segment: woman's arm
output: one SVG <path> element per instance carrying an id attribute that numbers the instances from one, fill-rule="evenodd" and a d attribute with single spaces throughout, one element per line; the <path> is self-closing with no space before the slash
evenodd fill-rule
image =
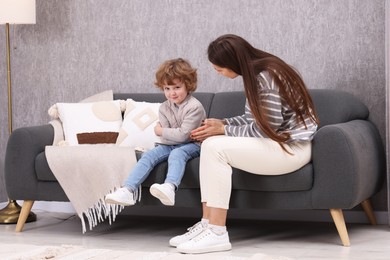
<path id="1" fill-rule="evenodd" d="M 246 119 L 245 114 L 242 115 L 229 118 L 225 118 L 224 120 L 225 120 L 227 125 L 241 125 L 248 124 L 247 120 Z"/>
<path id="2" fill-rule="evenodd" d="M 209 118 L 205 120 L 204 120 L 203 124 L 199 127 L 197 128 L 192 131 L 190 137 L 194 140 L 202 142 L 203 141 L 207 138 L 211 136 L 220 135 L 224 135 L 225 133 L 225 121 L 220 119 Z"/>
<path id="3" fill-rule="evenodd" d="M 255 122 L 252 122 L 248 124 L 240 125 L 227 125 L 225 120 L 210 118 L 205 120 L 201 127 L 199 127 L 191 132 L 191 139 L 202 142 L 207 138 L 212 136 L 219 135 L 237 136 L 256 137 L 265 137 L 266 135 L 260 130 Z"/>
<path id="4" fill-rule="evenodd" d="M 192 132 L 190 137 L 198 141 L 204 141 L 208 137 L 216 135 L 222 135 L 246 137 L 252 137 L 267 138 L 267 135 L 263 132 L 255 121 L 248 104 L 245 104 L 245 113 L 243 116 L 239 116 L 222 120 L 218 119 L 207 119 L 203 125 Z M 276 91 L 264 91 L 261 95 L 263 104 L 267 104 L 267 117 L 272 127 L 277 131 L 281 126 L 283 122 L 282 107 L 280 96 Z"/>

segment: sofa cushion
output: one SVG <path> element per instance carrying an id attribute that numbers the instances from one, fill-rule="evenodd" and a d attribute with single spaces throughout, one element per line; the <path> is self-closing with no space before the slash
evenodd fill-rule
<path id="1" fill-rule="evenodd" d="M 308 164 L 302 168 L 292 173 L 274 176 L 256 175 L 245 172 L 237 169 L 233 169 L 233 189 L 253 191 L 297 191 L 310 190 L 312 186 L 313 181 L 312 164 Z M 199 189 L 199 158 L 196 158 L 189 161 L 186 166 L 186 170 L 179 189 Z M 50 169 L 47 163 L 46 157 L 44 151 L 36 157 L 35 165 L 35 169 L 37 173 L 37 178 L 41 181 L 57 181 Z M 141 186 L 148 189 L 153 183 L 163 183 L 165 179 L 167 168 L 167 163 L 163 162 L 156 166 Z"/>
<path id="2" fill-rule="evenodd" d="M 233 168 L 233 190 L 262 191 L 300 191 L 311 190 L 313 183 L 313 179 L 312 164 L 310 163 L 296 171 L 288 174 L 274 176 L 258 175 L 253 174 L 237 169 Z M 179 189 L 199 189 L 199 158 L 195 158 L 187 162 L 186 170 L 181 183 Z M 145 181 L 142 185 L 144 187 L 149 187 L 154 183 L 163 183 L 165 178 L 165 170 L 163 175 L 158 171 L 153 170 L 149 177 Z M 158 166 L 167 168 L 167 163 L 165 161 Z"/>
<path id="3" fill-rule="evenodd" d="M 249 173 L 238 169 L 234 169 L 232 179 L 233 177 L 233 189 L 241 190 L 254 191 L 268 191 L 272 192 L 289 191 L 300 191 L 311 190 L 313 183 L 313 168 L 311 162 L 300 169 L 296 171 L 287 174 L 279 175 L 258 175 Z"/>

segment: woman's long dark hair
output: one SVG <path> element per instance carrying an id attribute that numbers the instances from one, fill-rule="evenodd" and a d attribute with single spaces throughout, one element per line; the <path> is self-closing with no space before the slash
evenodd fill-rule
<path id="1" fill-rule="evenodd" d="M 301 77 L 294 69 L 279 58 L 271 54 L 255 48 L 242 38 L 231 34 L 221 36 L 212 42 L 211 42 L 208 48 L 208 58 L 211 63 L 222 68 L 227 68 L 242 76 L 246 95 L 253 115 L 258 125 L 261 129 L 268 137 L 277 142 L 285 149 L 283 145 L 290 137 L 289 133 L 280 134 L 275 132 L 270 125 L 266 115 L 266 112 L 259 98 L 259 90 L 257 78 L 258 74 L 263 71 L 267 71 L 279 87 L 279 93 L 286 101 L 291 108 L 297 115 L 297 119 L 305 124 L 304 117 L 307 114 L 314 122 L 319 123 L 312 100 Z"/>

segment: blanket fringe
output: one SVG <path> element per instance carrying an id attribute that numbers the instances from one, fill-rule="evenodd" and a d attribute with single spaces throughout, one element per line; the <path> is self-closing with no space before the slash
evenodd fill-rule
<path id="1" fill-rule="evenodd" d="M 97 224 L 103 222 L 107 217 L 110 225 L 115 221 L 116 217 L 124 208 L 122 205 L 108 204 L 105 203 L 104 198 L 101 198 L 93 207 L 89 208 L 80 214 L 78 215 L 81 220 L 82 224 L 82 231 L 83 235 L 87 230 L 86 227 L 85 218 L 86 218 L 89 225 L 89 230 L 92 230 Z"/>
<path id="2" fill-rule="evenodd" d="M 134 200 L 139 202 L 141 201 L 142 191 L 142 185 L 138 185 L 140 186 L 134 191 Z"/>

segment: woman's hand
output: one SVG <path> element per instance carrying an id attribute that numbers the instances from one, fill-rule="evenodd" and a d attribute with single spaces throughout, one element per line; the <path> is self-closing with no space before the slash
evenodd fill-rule
<path id="1" fill-rule="evenodd" d="M 207 138 L 211 136 L 219 135 L 223 135 L 225 134 L 224 127 L 224 121 L 219 119 L 218 119 L 211 118 L 204 120 L 203 124 L 199 127 L 191 131 L 191 136 L 190 134 L 191 139 L 202 142 L 203 141 Z"/>
<path id="2" fill-rule="evenodd" d="M 154 126 L 154 131 L 157 136 L 161 136 L 162 135 L 162 131 L 163 129 L 160 123 L 158 122 L 157 121 L 155 128 Z"/>

